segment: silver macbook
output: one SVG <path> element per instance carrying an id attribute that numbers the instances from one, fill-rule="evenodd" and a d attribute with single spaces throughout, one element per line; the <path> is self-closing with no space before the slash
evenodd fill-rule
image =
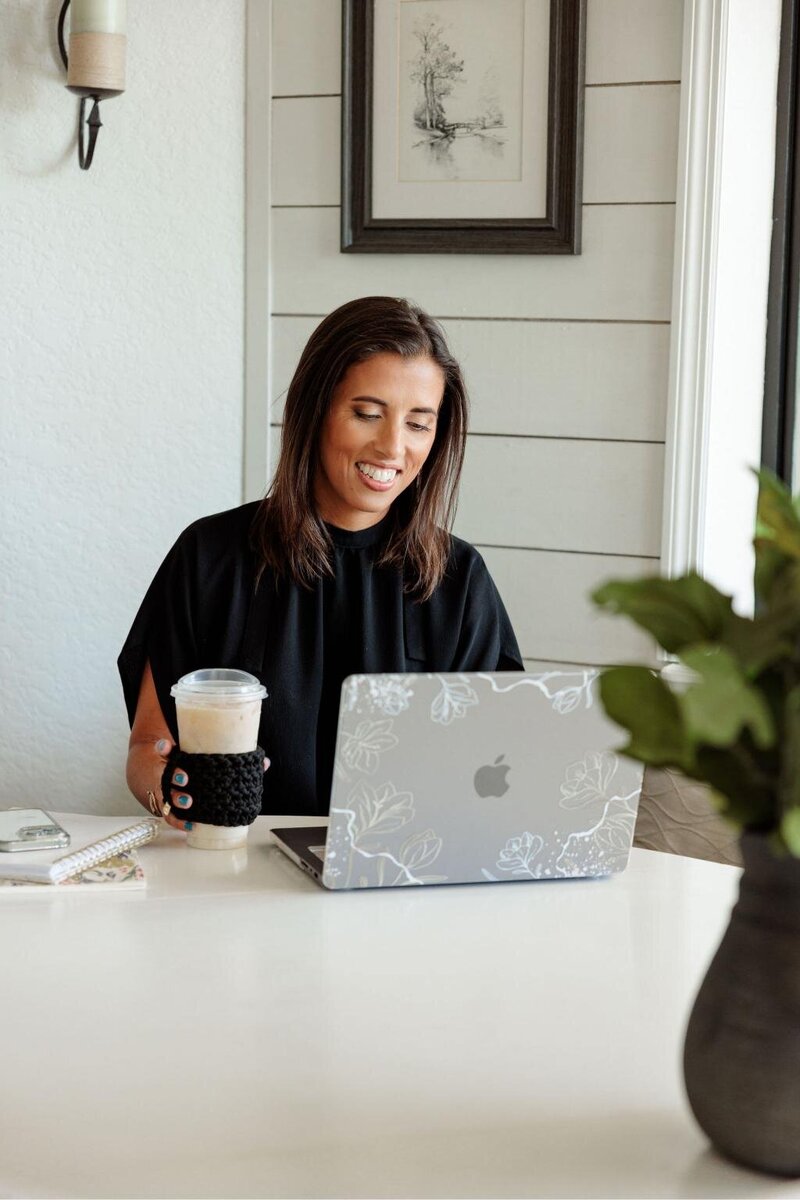
<path id="1" fill-rule="evenodd" d="M 644 767 L 612 752 L 624 735 L 604 714 L 597 692 L 598 671 L 587 668 L 567 672 L 355 675 L 343 682 L 328 826 L 272 830 L 277 846 L 327 889 L 342 889 L 538 880 L 608 875 L 625 869 L 632 841 Z"/>

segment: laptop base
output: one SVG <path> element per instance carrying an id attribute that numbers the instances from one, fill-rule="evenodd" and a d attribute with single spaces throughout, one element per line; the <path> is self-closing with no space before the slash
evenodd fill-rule
<path id="1" fill-rule="evenodd" d="M 309 827 L 274 828 L 270 831 L 279 849 L 323 887 L 322 878 L 324 863 L 322 858 L 316 851 L 323 849 L 328 830 L 326 826 Z"/>

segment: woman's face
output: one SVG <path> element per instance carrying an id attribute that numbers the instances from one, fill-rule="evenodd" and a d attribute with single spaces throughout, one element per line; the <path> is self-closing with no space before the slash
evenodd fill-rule
<path id="1" fill-rule="evenodd" d="M 434 444 L 437 417 L 444 393 L 444 372 L 431 357 L 404 358 L 394 353 L 378 353 L 348 369 L 337 388 L 321 428 L 319 460 L 315 482 L 315 497 L 320 518 L 340 528 L 352 530 L 365 529 L 381 520 L 397 497 L 415 481 Z"/>

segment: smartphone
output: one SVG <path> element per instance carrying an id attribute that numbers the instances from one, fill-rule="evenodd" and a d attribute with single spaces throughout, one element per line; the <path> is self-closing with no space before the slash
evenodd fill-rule
<path id="1" fill-rule="evenodd" d="M 52 849 L 69 847 L 70 835 L 44 811 L 39 809 L 10 809 L 0 811 L 0 852 L 29 851 L 37 849 Z"/>

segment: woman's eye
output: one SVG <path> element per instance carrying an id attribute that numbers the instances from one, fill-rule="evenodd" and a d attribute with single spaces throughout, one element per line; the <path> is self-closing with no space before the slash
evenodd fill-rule
<path id="1" fill-rule="evenodd" d="M 357 410 L 353 410 L 354 416 L 361 421 L 373 421 L 381 419 L 381 414 L 369 413 Z M 423 424 L 412 422 L 408 422 L 408 428 L 415 432 L 431 432 L 431 427 Z"/>

